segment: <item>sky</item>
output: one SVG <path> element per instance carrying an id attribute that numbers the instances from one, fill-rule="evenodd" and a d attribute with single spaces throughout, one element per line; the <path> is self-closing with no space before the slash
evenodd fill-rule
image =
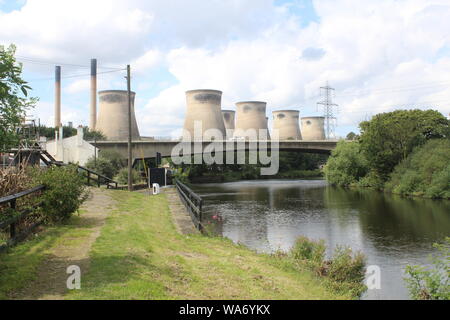
<path id="1" fill-rule="evenodd" d="M 62 64 L 62 120 L 65 124 L 71 121 L 75 125 L 89 125 L 89 64 L 91 58 L 97 58 L 99 66 L 98 90 L 126 90 L 123 68 L 130 63 L 132 72 L 132 90 L 136 92 L 136 115 L 141 135 L 159 137 L 179 137 L 183 125 L 186 106 L 185 91 L 195 89 L 215 89 L 223 92 L 222 109 L 235 109 L 235 102 L 253 100 L 266 101 L 269 119 L 273 111 L 287 108 L 300 110 L 301 116 L 317 116 L 324 112 L 316 106 L 321 99 L 319 88 L 328 84 L 335 89 L 333 99 L 336 104 L 337 136 L 344 136 L 351 131 L 358 132 L 358 122 L 370 119 L 374 114 L 401 108 L 435 109 L 448 116 L 450 110 L 450 0 L 161 0 L 0 0 L 0 45 L 17 45 L 17 59 L 23 63 L 24 77 L 33 89 L 32 94 L 41 100 L 29 114 L 47 125 L 53 126 L 54 86 L 54 66 Z"/>

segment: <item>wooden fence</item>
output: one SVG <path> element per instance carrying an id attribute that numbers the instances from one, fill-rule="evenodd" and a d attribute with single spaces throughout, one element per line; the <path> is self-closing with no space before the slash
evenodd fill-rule
<path id="1" fill-rule="evenodd" d="M 6 242 L 6 244 L 0 245 L 0 252 L 16 243 L 27 236 L 35 228 L 42 223 L 42 221 L 38 221 L 29 226 L 23 230 L 17 230 L 19 222 L 25 218 L 31 213 L 32 213 L 36 206 L 22 210 L 17 210 L 16 206 L 17 204 L 17 200 L 23 197 L 36 193 L 43 191 L 45 188 L 45 186 L 41 185 L 31 189 L 20 192 L 16 194 L 0 198 L 0 206 L 9 205 L 10 209 L 12 210 L 12 214 L 10 218 L 6 218 L 5 220 L 0 222 L 0 230 L 3 230 L 9 228 L 9 238 Z M 41 204 L 36 205 L 40 206 Z"/>

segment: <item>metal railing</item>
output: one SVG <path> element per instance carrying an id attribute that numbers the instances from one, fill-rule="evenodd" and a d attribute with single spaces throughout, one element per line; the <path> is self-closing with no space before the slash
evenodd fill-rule
<path id="1" fill-rule="evenodd" d="M 176 179 L 175 184 L 178 192 L 182 201 L 189 213 L 195 226 L 198 230 L 202 232 L 204 230 L 202 222 L 202 215 L 203 199 L 184 184 L 177 180 Z"/>
<path id="2" fill-rule="evenodd" d="M 9 227 L 9 238 L 6 242 L 6 244 L 0 245 L 0 252 L 8 247 L 13 245 L 21 239 L 25 237 L 35 228 L 43 222 L 39 220 L 19 233 L 17 231 L 18 223 L 24 218 L 31 213 L 32 213 L 36 206 L 19 211 L 17 210 L 16 205 L 18 199 L 44 190 L 45 186 L 42 185 L 20 192 L 16 194 L 0 198 L 0 206 L 3 206 L 9 204 L 10 208 L 13 212 L 10 218 L 6 218 L 4 221 L 0 221 L 0 231 Z"/>
<path id="3" fill-rule="evenodd" d="M 102 184 L 106 185 L 108 189 L 112 188 L 113 189 L 118 189 L 118 182 L 115 181 L 109 178 L 90 169 L 77 165 L 78 171 L 78 172 L 87 174 L 86 175 L 87 181 L 88 186 L 90 186 L 93 181 L 99 188 Z M 51 164 L 58 166 L 65 166 L 68 164 L 61 163 L 63 162 L 52 161 Z"/>

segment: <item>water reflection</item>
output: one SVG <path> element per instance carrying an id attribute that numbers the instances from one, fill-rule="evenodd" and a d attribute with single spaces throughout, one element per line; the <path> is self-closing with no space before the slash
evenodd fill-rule
<path id="1" fill-rule="evenodd" d="M 311 180 L 289 181 L 273 180 L 271 181 L 248 181 L 220 184 L 197 185 L 193 188 L 205 198 L 206 219 L 218 213 L 223 218 L 222 222 L 216 224 L 216 231 L 226 237 L 260 251 L 289 250 L 297 237 L 301 235 L 316 239 L 325 239 L 330 249 L 339 244 L 349 245 L 354 249 L 363 251 L 368 258 L 369 264 L 379 265 L 382 269 L 382 291 L 370 291 L 365 298 L 408 298 L 402 277 L 402 270 L 407 264 L 426 263 L 427 256 L 433 251 L 432 244 L 443 239 L 450 234 L 450 201 L 440 201 L 424 199 L 407 199 L 368 190 L 348 190 L 329 186 L 323 180 Z"/>

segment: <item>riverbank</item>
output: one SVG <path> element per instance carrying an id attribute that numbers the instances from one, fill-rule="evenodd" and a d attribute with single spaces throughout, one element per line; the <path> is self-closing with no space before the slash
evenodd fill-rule
<path id="1" fill-rule="evenodd" d="M 328 288 L 325 282 L 310 271 L 294 265 L 283 257 L 261 254 L 222 238 L 210 238 L 200 235 L 182 235 L 177 232 L 173 224 L 166 195 L 150 196 L 143 194 L 120 191 L 104 190 L 105 194 L 111 198 L 111 203 L 96 210 L 104 217 L 102 224 L 86 214 L 93 203 L 90 199 L 80 215 L 72 217 L 67 225 L 52 227 L 37 235 L 31 240 L 20 245 L 1 255 L 0 299 L 17 299 L 29 297 L 21 292 L 31 285 L 34 289 L 32 298 L 83 299 L 333 299 L 353 299 L 349 293 L 338 293 Z M 62 290 L 59 283 L 57 292 L 53 292 L 54 285 L 46 283 L 53 277 L 40 277 L 49 261 L 56 261 L 66 278 L 65 265 L 80 265 L 82 269 L 81 290 L 72 291 Z M 87 255 L 79 255 L 79 259 L 71 259 L 71 251 L 85 244 L 88 238 L 92 240 Z"/>
<path id="2" fill-rule="evenodd" d="M 234 182 L 246 180 L 256 180 L 279 179 L 300 179 L 323 178 L 323 172 L 320 170 L 287 170 L 289 171 L 279 172 L 278 174 L 270 176 L 263 176 L 257 173 L 259 172 L 254 173 L 242 172 L 227 172 L 223 174 L 214 173 L 212 174 L 204 174 L 200 176 L 193 176 L 189 177 L 187 182 L 192 183 L 213 183 L 230 182 Z"/>

